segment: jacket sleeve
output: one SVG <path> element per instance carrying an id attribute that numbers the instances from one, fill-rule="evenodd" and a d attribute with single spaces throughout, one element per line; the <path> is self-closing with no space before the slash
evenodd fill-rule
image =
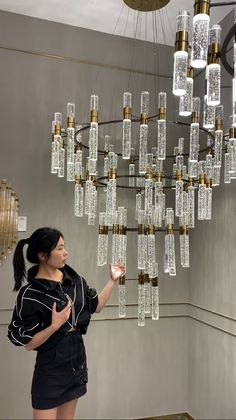
<path id="1" fill-rule="evenodd" d="M 42 322 L 40 321 L 39 314 L 37 310 L 37 306 L 32 305 L 32 302 L 24 299 L 24 295 L 25 289 L 23 288 L 19 292 L 13 313 L 12 319 L 10 324 L 8 327 L 8 337 L 13 344 L 17 346 L 23 346 L 27 344 L 36 333 L 42 330 Z"/>
<path id="2" fill-rule="evenodd" d="M 87 303 L 87 304 L 90 314 L 93 314 L 96 310 L 98 303 L 98 294 L 95 288 L 90 288 L 83 277 L 84 289 L 85 299 Z"/>

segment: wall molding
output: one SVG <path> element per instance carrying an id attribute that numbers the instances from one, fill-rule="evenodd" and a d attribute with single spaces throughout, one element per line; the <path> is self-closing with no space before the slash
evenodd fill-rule
<path id="1" fill-rule="evenodd" d="M 110 64 L 106 64 L 99 62 L 95 62 L 88 60 L 78 59 L 73 57 L 65 56 L 50 54 L 45 52 L 29 50 L 9 47 L 3 46 L 0 45 L 0 50 L 2 50 L 19 53 L 38 56 L 55 60 L 65 61 L 74 63 L 79 64 L 99 67 L 108 69 L 112 70 L 116 70 L 125 72 L 139 74 L 147 76 L 158 77 L 165 79 L 170 79 L 171 81 L 173 77 L 169 75 L 161 74 L 145 71 L 118 66 Z"/>
<path id="2" fill-rule="evenodd" d="M 222 314 L 207 308 L 195 304 L 184 302 L 167 302 L 163 303 L 160 303 L 160 319 L 183 318 L 188 318 L 207 326 L 234 337 L 236 337 L 236 319 L 227 315 Z M 123 322 L 126 320 L 137 320 L 137 303 L 127 303 L 127 314 L 126 318 L 122 318 L 118 317 L 118 304 L 108 304 L 103 310 L 101 314 L 95 314 L 91 322 L 118 321 Z M 0 308 L 0 326 L 7 326 L 10 321 L 13 308 Z M 145 316 L 148 323 L 151 319 L 151 315 Z"/>

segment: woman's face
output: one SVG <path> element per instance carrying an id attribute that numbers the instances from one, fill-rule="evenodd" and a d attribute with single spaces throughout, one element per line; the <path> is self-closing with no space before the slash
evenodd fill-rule
<path id="1" fill-rule="evenodd" d="M 47 264 L 54 268 L 62 268 L 65 266 L 68 255 L 68 253 L 65 248 L 64 244 L 64 240 L 61 236 L 56 246 L 51 252 L 49 257 L 46 262 Z"/>

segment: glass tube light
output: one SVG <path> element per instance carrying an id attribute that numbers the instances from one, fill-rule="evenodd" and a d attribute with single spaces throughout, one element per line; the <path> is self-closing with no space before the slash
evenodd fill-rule
<path id="1" fill-rule="evenodd" d="M 211 220 L 212 216 L 212 193 L 211 182 L 209 181 L 207 185 L 206 192 L 206 214 L 205 219 L 207 220 Z"/>
<path id="2" fill-rule="evenodd" d="M 142 197 L 141 190 L 138 189 L 137 193 L 136 194 L 136 200 L 135 215 L 135 219 L 138 220 L 139 216 L 139 212 L 142 208 Z"/>
<path id="3" fill-rule="evenodd" d="M 204 98 L 204 102 L 203 121 L 203 127 L 207 129 L 211 129 L 214 128 L 215 124 L 215 106 L 209 105 L 207 103 L 207 95 L 205 95 Z"/>
<path id="4" fill-rule="evenodd" d="M 145 221 L 146 221 L 145 210 L 140 210 L 138 216 L 138 233 L 137 237 L 138 243 L 138 269 L 140 270 L 144 270 L 147 260 L 147 239 Z"/>
<path id="5" fill-rule="evenodd" d="M 76 176 L 75 178 L 75 182 L 74 201 L 74 213 L 76 217 L 83 217 L 84 196 L 83 182 L 81 178 Z"/>
<path id="6" fill-rule="evenodd" d="M 127 209 L 124 207 L 118 207 L 118 219 L 117 219 L 119 227 L 118 234 L 119 234 L 118 241 L 118 257 L 119 263 L 126 267 L 127 241 L 126 231 L 127 223 Z"/>
<path id="7" fill-rule="evenodd" d="M 190 141 L 189 160 L 192 162 L 196 162 L 198 161 L 199 141 L 199 125 L 200 105 L 200 98 L 196 97 L 194 98 L 193 99 L 193 109 L 191 122 L 190 129 Z"/>
<path id="8" fill-rule="evenodd" d="M 182 137 L 178 139 L 178 144 L 179 154 L 182 155 L 184 154 L 184 140 L 185 142 L 184 137 L 183 139 Z"/>
<path id="9" fill-rule="evenodd" d="M 62 118 L 62 114 L 59 112 L 55 112 L 54 117 L 55 124 L 54 131 L 55 129 L 54 140 L 54 171 L 56 171 L 57 172 L 59 168 L 59 153 L 62 142 L 61 136 Z"/>
<path id="10" fill-rule="evenodd" d="M 118 295 L 118 302 L 119 306 L 118 315 L 120 318 L 126 317 L 126 291 L 125 276 L 123 275 L 119 278 Z"/>
<path id="11" fill-rule="evenodd" d="M 185 268 L 188 268 L 189 266 L 189 236 L 188 229 L 186 225 L 187 224 L 182 224 L 181 226 L 180 224 L 180 229 L 179 233 L 180 233 L 179 237 L 180 245 L 180 258 L 181 266 Z"/>
<path id="12" fill-rule="evenodd" d="M 151 292 L 152 298 L 152 319 L 154 320 L 158 320 L 159 318 L 159 290 L 158 281 L 158 277 L 156 277 L 152 279 L 152 294 Z"/>
<path id="13" fill-rule="evenodd" d="M 190 228 L 194 228 L 195 226 L 195 188 L 193 185 L 193 178 L 190 177 L 189 179 L 188 192 L 188 218 L 189 216 L 188 223 L 188 227 Z"/>
<path id="14" fill-rule="evenodd" d="M 158 125 L 158 129 L 157 148 L 157 159 L 160 160 L 165 160 L 166 156 L 166 111 L 167 103 L 166 105 L 167 97 L 166 92 L 160 92 L 158 95 L 158 122 L 157 120 Z"/>
<path id="15" fill-rule="evenodd" d="M 74 148 L 75 142 L 74 144 L 75 136 L 75 104 L 71 103 L 67 103 L 67 163 L 75 165 L 74 164 Z"/>
<path id="16" fill-rule="evenodd" d="M 63 178 L 64 177 L 65 167 L 65 151 L 63 139 L 61 137 L 61 142 L 59 150 L 59 161 L 58 176 L 59 178 Z"/>
<path id="17" fill-rule="evenodd" d="M 116 178 L 110 178 L 108 181 L 107 185 L 106 198 L 106 210 L 108 221 L 107 219 L 108 226 L 112 226 L 113 224 L 113 220 L 115 212 L 116 206 Z"/>
<path id="18" fill-rule="evenodd" d="M 125 92 L 123 96 L 123 129 L 122 150 L 122 158 L 125 159 L 130 159 L 131 145 L 131 105 L 132 97 L 130 92 Z"/>
<path id="19" fill-rule="evenodd" d="M 155 264 L 156 260 L 156 257 L 155 252 L 156 254 L 155 245 L 155 232 L 154 225 L 152 224 L 148 224 L 147 229 L 147 254 L 148 272 L 150 277 L 152 277 L 151 275 L 152 265 Z"/>
<path id="20" fill-rule="evenodd" d="M 174 58 L 173 81 L 173 95 L 180 96 L 186 94 L 187 82 L 187 78 L 188 56 L 188 40 L 189 22 L 190 16 L 188 11 L 182 11 L 178 12 L 177 19 L 176 37 Z"/>
<path id="21" fill-rule="evenodd" d="M 88 225 L 94 225 L 95 223 L 96 216 L 97 210 L 97 191 L 96 186 L 93 182 L 93 185 L 91 186 L 89 198 L 88 209 Z"/>
<path id="22" fill-rule="evenodd" d="M 52 122 L 52 133 L 51 150 L 51 172 L 52 174 L 57 173 L 57 169 L 55 167 L 55 142 L 54 138 L 55 134 L 55 128 L 56 124 L 54 120 Z"/>
<path id="23" fill-rule="evenodd" d="M 129 187 L 135 187 L 135 163 L 134 148 L 131 148 L 130 154 L 129 167 L 129 176 L 133 176 L 129 178 Z"/>
<path id="24" fill-rule="evenodd" d="M 220 181 L 221 169 L 219 166 L 214 166 L 214 162 L 213 165 L 213 171 L 212 182 L 212 186 L 218 186 L 220 185 Z"/>
<path id="25" fill-rule="evenodd" d="M 144 285 L 145 293 L 145 313 L 151 313 L 151 287 L 150 278 L 148 273 L 145 273 L 145 281 Z"/>
<path id="26" fill-rule="evenodd" d="M 211 106 L 216 106 L 220 104 L 220 86 L 221 78 L 220 55 L 220 39 L 221 27 L 218 25 L 213 25 L 210 31 L 210 41 L 208 57 L 208 64 L 206 68 L 207 93 L 207 104 Z"/>
<path id="27" fill-rule="evenodd" d="M 98 266 L 102 266 L 107 264 L 108 241 L 108 229 L 106 217 L 106 213 L 104 212 L 100 212 L 99 215 L 99 230 L 98 239 L 97 260 L 97 264 Z"/>
<path id="28" fill-rule="evenodd" d="M 75 176 L 83 176 L 83 162 L 82 164 L 83 156 L 82 149 L 80 143 L 77 143 L 76 148 L 75 154 L 74 157 L 74 168 Z"/>
<path id="29" fill-rule="evenodd" d="M 181 173 L 178 169 L 176 172 L 176 176 L 175 195 L 175 213 L 176 217 L 181 217 L 183 212 L 183 182 L 182 180 Z"/>
<path id="30" fill-rule="evenodd" d="M 199 181 L 198 196 L 198 220 L 205 220 L 206 216 L 206 186 L 203 173 L 202 175 L 201 173 Z"/>
<path id="31" fill-rule="evenodd" d="M 152 174 L 150 173 L 146 173 L 145 178 L 145 208 L 146 214 L 151 213 L 152 209 L 153 195 L 153 183 Z"/>
<path id="32" fill-rule="evenodd" d="M 223 107 L 224 106 L 220 105 L 216 107 L 215 112 L 215 135 L 214 154 L 214 167 L 221 167 L 222 156 L 223 138 Z"/>
<path id="33" fill-rule="evenodd" d="M 139 274 L 138 283 L 138 326 L 145 326 L 145 282 L 145 275 L 142 273 Z"/>
<path id="34" fill-rule="evenodd" d="M 187 71 L 186 88 L 186 92 L 184 95 L 180 96 L 179 105 L 179 115 L 182 116 L 187 117 L 185 116 L 190 116 L 192 112 L 192 108 L 193 90 L 193 69 L 189 65 Z"/>
<path id="35" fill-rule="evenodd" d="M 225 153 L 224 158 L 224 183 L 228 184 L 231 183 L 230 172 L 229 173 L 230 167 L 230 155 L 228 151 L 228 145 L 226 145 Z"/>
<path id="36" fill-rule="evenodd" d="M 141 111 L 140 124 L 139 145 L 139 173 L 141 174 L 145 174 L 146 170 L 147 159 L 146 154 L 147 156 L 147 152 L 148 130 L 148 126 L 147 121 L 149 109 L 149 92 L 146 92 L 146 91 L 141 93 Z"/>
<path id="37" fill-rule="evenodd" d="M 119 232 L 118 217 L 118 213 L 116 210 L 113 215 L 113 220 L 112 237 L 112 255 L 111 260 L 113 265 L 114 264 L 115 265 L 119 263 Z"/>
<path id="38" fill-rule="evenodd" d="M 193 68 L 204 68 L 207 63 L 208 46 L 209 28 L 209 24 L 210 20 L 209 15 L 210 4 L 210 0 L 197 0 L 194 5 L 194 13 L 193 24 L 192 37 L 191 60 L 191 64 Z"/>
<path id="39" fill-rule="evenodd" d="M 169 275 L 171 276 L 175 276 L 176 274 L 175 253 L 175 248 L 174 233 L 173 229 L 174 225 L 174 212 L 172 208 L 167 208 L 166 211 L 166 238 L 165 240 L 166 252 L 168 256 L 168 263 Z"/>

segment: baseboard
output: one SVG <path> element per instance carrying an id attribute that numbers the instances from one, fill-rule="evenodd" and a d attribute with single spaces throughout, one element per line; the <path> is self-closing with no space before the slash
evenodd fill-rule
<path id="1" fill-rule="evenodd" d="M 141 418 L 132 419 L 135 420 L 171 420 L 194 420 L 194 419 L 189 413 L 185 412 L 183 413 L 178 413 L 165 415 L 149 417 Z"/>

